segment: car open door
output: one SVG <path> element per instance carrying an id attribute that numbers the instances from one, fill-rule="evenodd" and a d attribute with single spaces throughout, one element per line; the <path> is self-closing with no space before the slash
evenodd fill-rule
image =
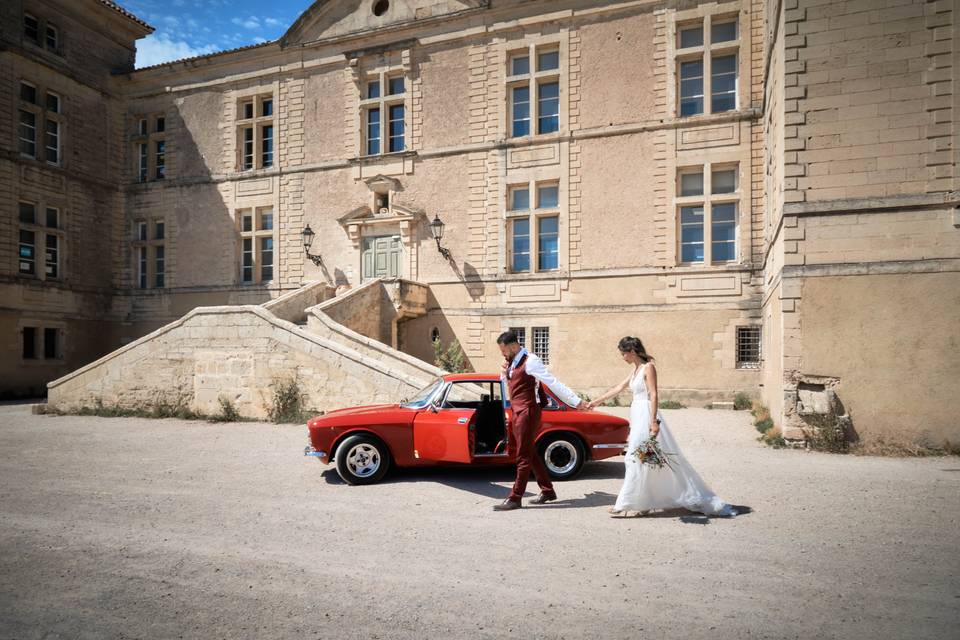
<path id="1" fill-rule="evenodd" d="M 467 463 L 471 463 L 471 441 L 470 434 L 471 422 L 475 409 L 442 408 L 432 407 L 418 413 L 414 420 L 414 447 L 415 457 L 424 460 Z"/>

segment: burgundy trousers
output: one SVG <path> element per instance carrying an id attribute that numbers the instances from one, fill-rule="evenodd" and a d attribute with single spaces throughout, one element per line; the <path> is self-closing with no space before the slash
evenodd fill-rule
<path id="1" fill-rule="evenodd" d="M 534 437 L 541 424 L 541 411 L 539 407 L 535 407 L 514 412 L 511 434 L 517 467 L 515 483 L 507 500 L 520 501 L 525 492 L 531 471 L 533 472 L 541 492 L 550 495 L 556 495 L 544 462 L 536 450 L 534 442 Z"/>

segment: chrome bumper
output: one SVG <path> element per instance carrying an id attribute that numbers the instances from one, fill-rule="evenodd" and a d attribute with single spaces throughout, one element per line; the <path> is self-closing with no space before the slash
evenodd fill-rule
<path id="1" fill-rule="evenodd" d="M 592 449 L 618 449 L 625 450 L 627 447 L 627 443 L 623 443 L 619 444 L 599 444 L 593 445 Z"/>
<path id="2" fill-rule="evenodd" d="M 309 445 L 304 448 L 304 456 L 323 458 L 327 456 L 326 452 L 318 450 Z"/>

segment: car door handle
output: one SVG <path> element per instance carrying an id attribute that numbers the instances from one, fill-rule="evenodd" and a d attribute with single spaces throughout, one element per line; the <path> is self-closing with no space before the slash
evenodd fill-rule
<path id="1" fill-rule="evenodd" d="M 462 417 L 458 419 L 458 423 L 461 424 L 465 424 L 468 422 L 467 418 L 463 417 Z"/>

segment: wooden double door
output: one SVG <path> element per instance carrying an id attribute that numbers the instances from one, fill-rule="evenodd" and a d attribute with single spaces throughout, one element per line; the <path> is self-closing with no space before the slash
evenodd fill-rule
<path id="1" fill-rule="evenodd" d="M 401 239 L 399 235 L 363 237 L 361 258 L 362 274 L 362 280 L 368 280 L 374 278 L 398 278 L 403 277 L 402 269 L 403 255 Z"/>

